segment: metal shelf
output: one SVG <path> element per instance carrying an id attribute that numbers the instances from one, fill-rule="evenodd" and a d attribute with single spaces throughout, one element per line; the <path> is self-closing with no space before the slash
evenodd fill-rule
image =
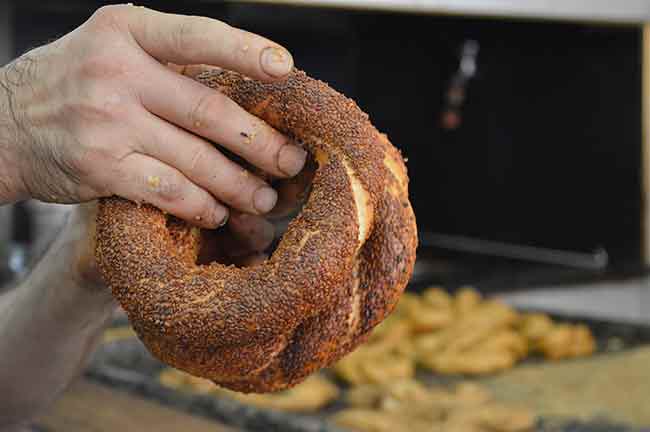
<path id="1" fill-rule="evenodd" d="M 432 14 L 518 18 L 584 22 L 596 22 L 626 24 L 639 24 L 650 20 L 650 0 L 626 0 L 622 1 L 604 0 L 227 0 L 233 3 L 256 3 L 279 4 L 314 7 L 321 7 Z"/>

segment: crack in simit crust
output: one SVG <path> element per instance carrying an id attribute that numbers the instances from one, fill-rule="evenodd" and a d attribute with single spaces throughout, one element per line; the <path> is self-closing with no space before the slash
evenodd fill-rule
<path id="1" fill-rule="evenodd" d="M 140 206 L 116 197 L 100 200 L 96 255 L 102 275 L 127 313 L 135 330 L 151 352 L 163 362 L 232 389 L 247 392 L 275 391 L 297 384 L 311 373 L 337 360 L 366 339 L 370 331 L 392 311 L 412 272 L 417 244 L 415 219 L 408 198 L 408 177 L 401 156 L 385 135 L 378 133 L 355 103 L 324 84 L 295 69 L 283 83 L 263 84 L 226 71 L 205 72 L 197 80 L 218 90 L 273 127 L 305 144 L 318 164 L 308 199 L 299 215 L 290 224 L 273 255 L 264 264 L 242 268 L 214 263 L 199 266 L 196 261 L 201 239 L 198 231 L 179 221 L 170 224 L 166 215 L 149 205 Z"/>

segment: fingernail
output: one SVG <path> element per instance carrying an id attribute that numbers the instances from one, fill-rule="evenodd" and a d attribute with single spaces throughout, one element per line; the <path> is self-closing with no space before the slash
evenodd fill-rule
<path id="1" fill-rule="evenodd" d="M 215 210 L 214 219 L 217 228 L 219 228 L 225 226 L 229 219 L 229 212 L 225 209 L 222 207 L 220 207 Z"/>
<path id="2" fill-rule="evenodd" d="M 260 61 L 262 69 L 270 76 L 278 78 L 287 75 L 291 70 L 293 66 L 293 61 L 291 55 L 284 49 L 276 47 L 267 47 L 262 52 Z"/>
<path id="3" fill-rule="evenodd" d="M 261 186 L 254 194 L 253 199 L 253 203 L 256 210 L 260 213 L 266 213 L 270 211 L 275 205 L 277 201 L 277 192 L 271 188 L 267 186 Z"/>
<path id="4" fill-rule="evenodd" d="M 280 149 L 278 156 L 278 169 L 286 175 L 292 177 L 296 175 L 301 171 L 305 164 L 307 155 L 306 151 L 300 148 L 290 144 L 287 144 Z"/>

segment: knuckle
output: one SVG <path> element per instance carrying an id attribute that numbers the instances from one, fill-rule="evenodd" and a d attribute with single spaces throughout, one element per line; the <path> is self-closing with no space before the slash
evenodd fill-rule
<path id="1" fill-rule="evenodd" d="M 286 143 L 286 138 L 269 127 L 265 127 L 262 132 L 255 136 L 250 147 L 247 151 L 248 157 L 253 158 L 251 161 L 268 172 L 273 173 L 277 173 L 277 163 L 281 149 Z"/>
<path id="2" fill-rule="evenodd" d="M 272 161 L 276 160 L 280 150 L 284 144 L 284 138 L 279 134 L 274 131 L 268 126 L 264 128 L 264 133 L 261 134 L 260 138 L 256 144 L 256 152 L 264 158 Z"/>
<path id="3" fill-rule="evenodd" d="M 119 47 L 116 45 L 111 47 L 105 47 L 106 49 L 101 52 L 94 53 L 85 57 L 79 64 L 78 71 L 80 78 L 85 79 L 98 79 L 123 78 L 127 73 L 128 67 L 125 62 L 117 60 L 119 57 L 110 53 Z"/>
<path id="4" fill-rule="evenodd" d="M 198 128 L 210 122 L 210 118 L 215 116 L 219 113 L 223 112 L 224 108 L 224 96 L 216 92 L 209 91 L 203 94 L 193 107 L 188 116 L 191 125 Z"/>
<path id="5" fill-rule="evenodd" d="M 131 7 L 127 5 L 106 5 L 96 10 L 89 20 L 90 23 L 101 27 L 117 27 L 122 19 L 122 17 Z"/>
<path id="6" fill-rule="evenodd" d="M 264 75 L 260 62 L 260 56 L 262 51 L 268 44 L 259 36 L 244 30 L 234 28 L 230 28 L 235 35 L 230 48 L 230 54 L 233 63 L 244 69 L 242 72 L 258 74 Z"/>
<path id="7" fill-rule="evenodd" d="M 106 68 L 110 68 L 110 62 L 103 55 L 99 54 L 100 55 L 92 55 L 86 58 L 80 63 L 79 68 L 79 75 L 83 78 L 94 78 L 101 77 L 105 76 L 106 72 Z"/>
<path id="8" fill-rule="evenodd" d="M 151 175 L 146 177 L 145 180 L 146 186 L 149 191 L 154 194 L 161 200 L 165 202 L 173 202 L 178 201 L 183 198 L 186 181 L 179 174 L 171 173 L 167 173 L 161 176 Z"/>
<path id="9" fill-rule="evenodd" d="M 206 36 L 207 32 L 205 31 L 206 23 L 210 19 L 204 17 L 190 16 L 186 16 L 181 19 L 176 28 L 171 35 L 172 49 L 179 53 L 189 57 L 197 57 L 210 43 Z"/>
<path id="10" fill-rule="evenodd" d="M 251 200 L 246 200 L 242 195 L 237 192 L 235 188 L 227 188 L 220 194 L 220 198 L 224 201 L 231 204 L 240 206 L 245 203 L 247 204 Z"/>
<path id="11" fill-rule="evenodd" d="M 187 18 L 183 18 L 180 22 L 175 32 L 172 36 L 174 48 L 179 52 L 183 53 L 192 48 L 193 44 L 191 40 L 193 29 L 193 23 Z"/>
<path id="12" fill-rule="evenodd" d="M 237 28 L 224 24 L 223 32 L 230 37 L 224 37 L 224 46 L 225 54 L 229 56 L 231 61 L 234 64 L 243 64 L 247 63 L 249 59 L 253 58 L 257 59 L 257 55 L 255 50 L 250 48 L 254 41 L 253 41 L 249 33 Z"/>
<path id="13" fill-rule="evenodd" d="M 130 104 L 123 95 L 116 92 L 109 92 L 96 102 L 98 105 L 105 118 L 117 120 L 123 119 L 128 116 L 130 109 Z"/>
<path id="14" fill-rule="evenodd" d="M 94 23 L 105 23 L 106 21 L 110 21 L 114 19 L 115 5 L 104 6 L 99 8 L 95 11 L 91 17 L 90 21 Z"/>
<path id="15" fill-rule="evenodd" d="M 252 205 L 254 191 L 261 185 L 261 181 L 255 181 L 253 177 L 246 171 L 242 169 L 242 174 L 229 179 L 230 180 L 224 189 L 222 195 L 223 199 L 229 202 L 247 206 Z"/>
<path id="16" fill-rule="evenodd" d="M 79 95 L 66 101 L 64 111 L 74 115 L 69 118 L 73 118 L 80 128 L 84 129 L 88 129 L 88 122 L 101 121 L 121 120 L 127 117 L 131 109 L 129 99 L 119 92 L 105 87 L 96 83 L 86 87 L 83 95 Z"/>
<path id="17" fill-rule="evenodd" d="M 191 177 L 197 177 L 200 173 L 201 168 L 200 163 L 205 160 L 208 156 L 208 150 L 209 150 L 207 146 L 201 146 L 196 149 L 192 158 L 189 168 L 189 172 Z"/>

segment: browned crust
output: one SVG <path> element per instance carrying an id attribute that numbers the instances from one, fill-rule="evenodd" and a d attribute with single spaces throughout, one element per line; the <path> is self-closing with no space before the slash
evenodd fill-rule
<path id="1" fill-rule="evenodd" d="M 384 135 L 379 134 L 356 104 L 322 83 L 296 70 L 282 83 L 262 84 L 231 72 L 214 71 L 200 75 L 197 80 L 224 93 L 275 128 L 303 142 L 312 153 L 327 155 L 327 162 L 319 164 L 309 198 L 298 217 L 294 219 L 268 262 L 254 267 L 239 268 L 218 264 L 196 265 L 199 237 L 193 229 L 183 223 L 168 227 L 165 215 L 149 205 L 140 206 L 116 197 L 101 200 L 98 216 L 96 254 L 100 270 L 139 336 L 154 355 L 166 363 L 229 388 L 247 392 L 276 391 L 298 383 L 310 373 L 331 363 L 356 347 L 394 307 L 412 272 L 417 244 L 415 219 L 408 198 L 408 180 L 401 156 Z M 373 222 L 367 240 L 359 248 L 356 206 L 346 165 L 369 194 Z"/>

